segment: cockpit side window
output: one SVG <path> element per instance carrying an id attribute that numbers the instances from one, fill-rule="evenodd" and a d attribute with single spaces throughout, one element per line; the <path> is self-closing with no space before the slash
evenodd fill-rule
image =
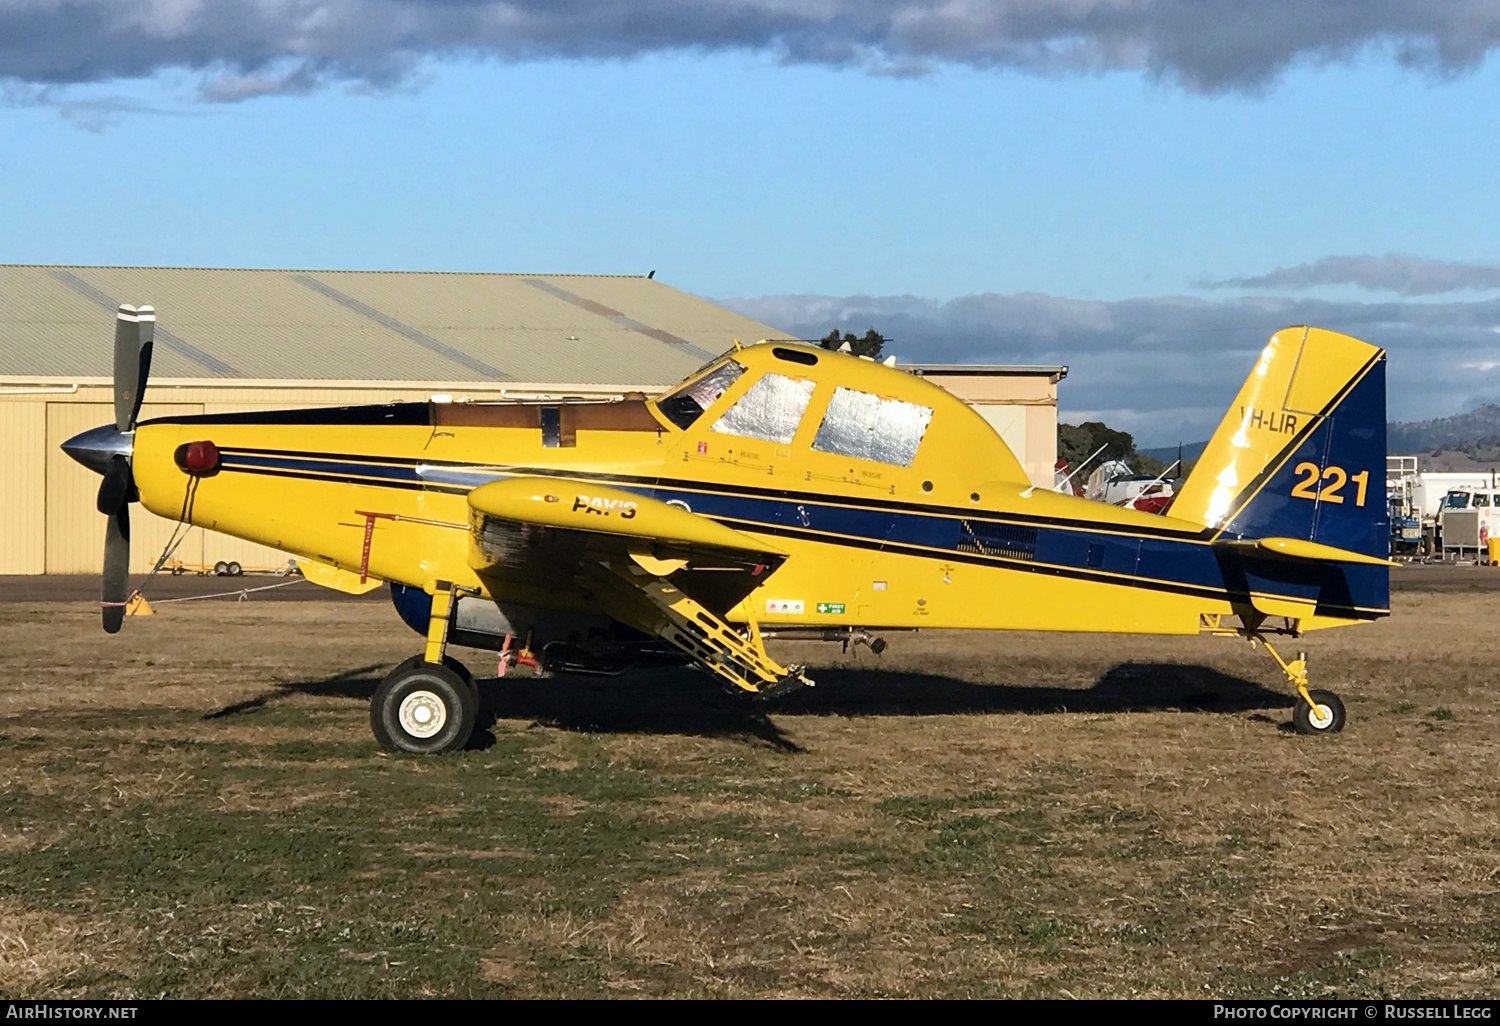
<path id="1" fill-rule="evenodd" d="M 771 373 L 767 373 L 758 380 L 710 427 L 716 432 L 771 441 L 786 444 L 793 438 L 814 390 L 814 381 Z"/>
<path id="2" fill-rule="evenodd" d="M 1490 495 L 1487 493 L 1474 493 L 1473 504 L 1476 507 L 1490 508 Z"/>
<path id="3" fill-rule="evenodd" d="M 687 429 L 744 373 L 745 367 L 736 361 L 730 360 L 686 385 L 670 395 L 658 401 L 658 410 L 680 429 Z"/>
<path id="4" fill-rule="evenodd" d="M 837 387 L 812 443 L 813 449 L 904 467 L 910 466 L 931 419 L 932 408 L 842 387 Z"/>
<path id="5" fill-rule="evenodd" d="M 1464 492 L 1455 491 L 1447 494 L 1444 501 L 1443 506 L 1449 509 L 1460 509 L 1467 508 L 1469 504 L 1470 496 L 1469 492 Z"/>

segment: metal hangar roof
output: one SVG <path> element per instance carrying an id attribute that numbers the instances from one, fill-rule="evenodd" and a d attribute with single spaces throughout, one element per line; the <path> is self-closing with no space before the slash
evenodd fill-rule
<path id="1" fill-rule="evenodd" d="M 155 306 L 158 319 L 152 379 L 349 380 L 447 382 L 553 382 L 657 385 L 678 380 L 731 346 L 735 337 L 746 343 L 784 333 L 645 276 L 0 265 L 0 377 L 109 377 L 115 308 L 122 303 Z"/>

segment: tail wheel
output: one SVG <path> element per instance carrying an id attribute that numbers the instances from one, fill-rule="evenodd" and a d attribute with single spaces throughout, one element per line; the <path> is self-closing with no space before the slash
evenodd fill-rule
<path id="1" fill-rule="evenodd" d="M 1335 693 L 1324 690 L 1312 690 L 1308 692 L 1313 702 L 1313 707 L 1299 697 L 1293 709 L 1293 722 L 1296 730 L 1305 735 L 1316 735 L 1338 733 L 1344 728 L 1346 717 L 1344 705 Z"/>
<path id="2" fill-rule="evenodd" d="M 467 744 L 473 731 L 478 710 L 477 693 L 471 683 L 448 667 L 423 662 L 418 665 L 399 667 L 383 680 L 372 697 L 371 714 L 372 729 L 379 744 L 387 751 L 420 754 L 437 754 L 461 749 Z"/>

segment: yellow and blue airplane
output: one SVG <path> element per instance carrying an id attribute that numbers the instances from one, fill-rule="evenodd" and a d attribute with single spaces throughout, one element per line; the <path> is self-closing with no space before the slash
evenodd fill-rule
<path id="1" fill-rule="evenodd" d="M 812 682 L 801 667 L 778 664 L 764 644 L 777 635 L 867 641 L 879 631 L 925 627 L 1237 636 L 1265 646 L 1297 691 L 1294 725 L 1310 735 L 1342 730 L 1346 712 L 1333 692 L 1309 689 L 1305 655 L 1285 661 L 1269 641 L 1388 615 L 1384 351 L 1319 327 L 1286 327 L 1273 335 L 1166 516 L 1118 508 L 1033 486 L 996 431 L 954 395 L 893 366 L 806 345 L 772 342 L 734 348 L 663 395 L 604 402 L 401 403 L 348 408 L 171 417 L 136 423 L 149 368 L 155 312 L 122 306 L 115 331 L 116 422 L 69 439 L 64 450 L 103 475 L 97 507 L 108 516 L 103 594 L 104 629 L 119 631 L 126 601 L 130 506 L 295 553 L 310 580 L 356 594 L 388 582 L 400 616 L 427 639 L 424 649 L 385 678 L 372 698 L 372 730 L 386 749 L 422 753 L 450 751 L 468 743 L 479 703 L 471 676 L 445 649 L 451 643 L 500 650 L 500 664 L 614 673 L 663 654 L 700 665 L 733 691 L 768 697 Z"/>

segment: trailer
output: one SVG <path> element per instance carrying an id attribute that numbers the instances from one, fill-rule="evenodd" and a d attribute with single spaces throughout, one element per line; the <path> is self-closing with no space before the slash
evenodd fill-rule
<path id="1" fill-rule="evenodd" d="M 188 574 L 203 576 L 224 576 L 237 577 L 247 574 L 285 576 L 300 576 L 301 571 L 297 566 L 295 560 L 289 560 L 287 564 L 275 567 L 265 566 L 255 566 L 247 567 L 234 560 L 227 561 L 221 560 L 212 565 L 189 563 L 173 559 L 163 563 L 161 569 L 176 577 Z"/>

